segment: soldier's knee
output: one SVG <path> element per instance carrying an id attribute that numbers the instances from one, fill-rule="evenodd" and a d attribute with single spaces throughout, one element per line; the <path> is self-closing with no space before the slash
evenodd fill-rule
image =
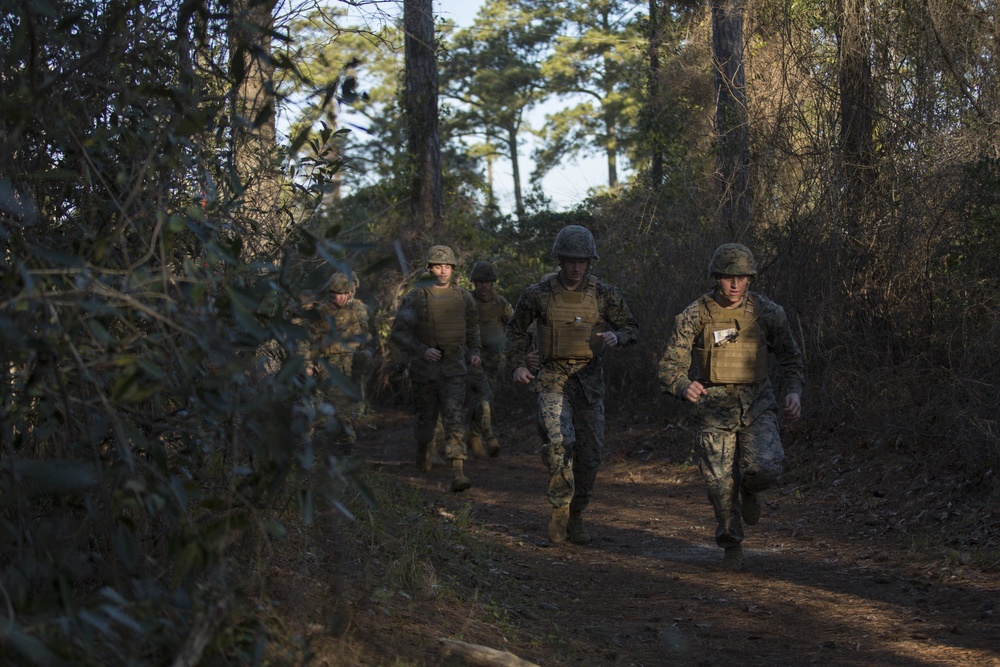
<path id="1" fill-rule="evenodd" d="M 781 473 L 782 469 L 781 464 L 773 464 L 768 466 L 762 466 L 758 465 L 752 466 L 743 472 L 741 482 L 744 489 L 751 493 L 758 493 L 766 490 L 772 486 L 777 480 Z"/>
<path id="2" fill-rule="evenodd" d="M 540 452 L 541 459 L 551 472 L 566 465 L 567 457 L 567 452 L 572 448 L 561 442 L 550 442 L 542 445 Z"/>

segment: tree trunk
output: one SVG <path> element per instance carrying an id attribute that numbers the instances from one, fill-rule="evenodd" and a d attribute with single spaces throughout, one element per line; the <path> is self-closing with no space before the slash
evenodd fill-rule
<path id="1" fill-rule="evenodd" d="M 275 101 L 273 91 L 274 67 L 270 60 L 274 0 L 237 0 L 233 5 L 233 16 L 230 28 L 230 66 L 235 88 L 232 97 L 233 137 L 233 161 L 240 182 L 233 187 L 238 198 L 242 189 L 243 250 L 245 259 L 267 256 L 277 251 L 285 234 L 278 211 L 281 205 L 281 190 L 278 170 L 275 163 L 276 141 Z"/>
<path id="2" fill-rule="evenodd" d="M 713 30 L 713 55 L 715 76 L 717 143 L 717 175 L 720 191 L 720 199 L 716 217 L 717 224 L 726 231 L 732 240 L 742 239 L 749 233 L 752 213 L 749 186 L 749 140 L 743 55 L 743 0 L 713 0 L 712 8 Z"/>
<path id="3" fill-rule="evenodd" d="M 864 0 L 840 0 L 838 4 L 840 29 L 839 36 L 840 135 L 839 139 L 842 168 L 842 178 L 844 198 L 841 203 L 841 210 L 846 229 L 850 230 L 852 237 L 862 232 L 864 204 L 875 180 L 874 130 L 875 126 L 873 77 L 867 33 L 864 18 Z M 863 239 L 855 238 L 856 242 L 863 243 Z"/>
<path id="4" fill-rule="evenodd" d="M 408 145 L 412 168 L 411 203 L 412 228 L 408 236 L 411 242 L 422 233 L 436 234 L 443 218 L 440 142 L 438 122 L 438 73 L 436 56 L 432 0 L 404 0 L 405 62 L 405 109 L 409 127 Z"/>
<path id="5" fill-rule="evenodd" d="M 515 212 L 519 223 L 524 222 L 524 206 L 520 180 L 517 133 L 516 129 L 513 125 L 508 128 L 508 143 L 510 151 L 510 155 L 515 198 Z"/>
<path id="6" fill-rule="evenodd" d="M 660 70 L 659 51 L 662 37 L 657 0 L 649 0 L 649 24 L 650 28 L 649 43 L 648 107 L 647 111 L 650 124 L 649 131 L 652 136 L 650 174 L 650 183 L 653 189 L 661 187 L 663 180 L 663 150 L 660 132 L 657 130 L 656 113 L 656 103 L 660 96 Z"/>
<path id="7" fill-rule="evenodd" d="M 872 238 L 872 211 L 878 209 L 870 201 L 876 184 L 875 125 L 875 99 L 869 35 L 865 15 L 865 0 L 838 0 L 838 29 L 840 108 L 840 129 L 839 220 L 846 233 L 841 248 L 841 265 L 845 267 L 848 278 L 844 284 L 848 304 L 854 308 L 850 318 L 861 326 L 867 340 L 873 344 L 880 344 L 891 328 L 884 320 L 891 308 L 885 304 L 885 293 L 874 286 L 881 284 L 873 258 L 873 250 L 877 248 L 876 239 Z"/>
<path id="8" fill-rule="evenodd" d="M 616 189 L 618 185 L 617 170 L 617 137 L 615 124 L 608 114 L 605 114 L 605 124 L 607 139 L 607 150 L 606 148 L 608 170 L 609 188 Z"/>
<path id="9" fill-rule="evenodd" d="M 609 188 L 613 190 L 618 187 L 617 166 L 617 143 L 616 120 L 609 108 L 605 104 L 602 114 L 605 122 L 607 163 L 608 167 L 608 178 Z M 614 84 L 605 77 L 604 101 L 611 99 L 614 92 Z M 614 71 L 613 66 L 607 53 L 604 54 L 604 69 L 605 73 Z M 607 12 L 604 12 L 603 19 L 606 30 L 611 30 Z"/>

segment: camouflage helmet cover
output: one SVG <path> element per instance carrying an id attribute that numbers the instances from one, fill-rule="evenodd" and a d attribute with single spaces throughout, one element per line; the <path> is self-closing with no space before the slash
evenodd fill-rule
<path id="1" fill-rule="evenodd" d="M 426 265 L 441 264 L 447 264 L 453 266 L 458 265 L 454 251 L 449 246 L 441 245 L 435 245 L 430 248 L 427 254 Z"/>
<path id="2" fill-rule="evenodd" d="M 716 275 L 751 276 L 757 276 L 757 267 L 752 252 L 745 245 L 734 243 L 720 245 L 715 251 L 709 266 L 709 277 L 713 279 Z"/>
<path id="3" fill-rule="evenodd" d="M 342 294 L 351 292 L 352 288 L 352 282 L 350 277 L 344 273 L 338 272 L 331 277 L 329 284 L 329 290 L 334 293 L 338 293 Z"/>
<path id="4" fill-rule="evenodd" d="M 580 225 L 567 225 L 558 232 L 552 248 L 551 255 L 552 259 L 567 258 L 586 258 L 595 260 L 599 259 L 594 238 L 589 229 Z"/>
<path id="5" fill-rule="evenodd" d="M 495 268 L 490 262 L 480 261 L 474 264 L 470 274 L 470 280 L 474 282 L 481 281 L 485 282 L 490 281 L 496 281 L 498 276 Z"/>

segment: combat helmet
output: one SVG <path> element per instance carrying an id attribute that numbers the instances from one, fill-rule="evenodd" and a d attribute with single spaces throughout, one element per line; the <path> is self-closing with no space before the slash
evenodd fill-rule
<path id="1" fill-rule="evenodd" d="M 567 225 L 558 232 L 551 251 L 551 258 L 556 259 L 568 257 L 575 258 L 588 258 L 594 260 L 599 259 L 594 238 L 589 229 L 580 225 Z"/>
<path id="2" fill-rule="evenodd" d="M 751 276 L 757 276 L 757 267 L 752 252 L 745 245 L 734 243 L 720 245 L 715 251 L 709 266 L 709 277 L 713 279 L 716 275 Z"/>
<path id="3" fill-rule="evenodd" d="M 449 246 L 441 245 L 435 245 L 430 248 L 427 254 L 426 263 L 427 267 L 433 264 L 447 264 L 453 266 L 458 265 L 454 251 Z"/>
<path id="4" fill-rule="evenodd" d="M 352 290 L 352 285 L 351 278 L 343 272 L 336 272 L 330 279 L 328 288 L 330 292 L 342 294 L 350 293 Z"/>
<path id="5" fill-rule="evenodd" d="M 497 272 L 493 265 L 490 262 L 480 261 L 474 264 L 470 274 L 470 279 L 472 282 L 483 281 L 496 281 L 498 277 Z"/>

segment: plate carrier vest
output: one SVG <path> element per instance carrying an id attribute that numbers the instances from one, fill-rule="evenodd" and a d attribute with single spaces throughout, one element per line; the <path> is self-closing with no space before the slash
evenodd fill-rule
<path id="1" fill-rule="evenodd" d="M 505 337 L 504 326 L 501 320 L 503 316 L 503 309 L 497 294 L 491 294 L 489 301 L 475 300 L 478 310 L 481 340 L 483 349 L 492 352 L 500 352 L 505 345 Z"/>
<path id="2" fill-rule="evenodd" d="M 693 351 L 697 363 L 699 380 L 713 385 L 734 384 L 756 384 L 766 379 L 768 370 L 768 357 L 762 332 L 757 323 L 756 308 L 758 304 L 752 294 L 748 294 L 743 307 L 734 309 L 723 309 L 712 296 L 711 292 L 699 298 L 699 314 L 702 328 L 696 339 Z M 720 335 L 731 330 L 728 336 Z"/>
<path id="3" fill-rule="evenodd" d="M 559 281 L 556 274 L 549 274 L 548 279 L 553 295 L 549 298 L 544 321 L 538 322 L 538 350 L 543 359 L 552 359 L 564 361 L 587 361 L 594 358 L 597 349 L 601 349 L 595 342 L 595 333 L 604 330 L 604 324 L 600 319 L 596 291 L 598 280 L 596 276 L 590 276 L 586 288 L 582 291 L 570 291 L 565 289 Z"/>
<path id="4" fill-rule="evenodd" d="M 426 345 L 443 350 L 465 345 L 467 333 L 465 316 L 466 306 L 465 291 L 450 285 L 447 289 L 433 288 L 423 288 L 426 306 L 426 315 L 416 324 L 415 333 L 418 340 Z"/>

